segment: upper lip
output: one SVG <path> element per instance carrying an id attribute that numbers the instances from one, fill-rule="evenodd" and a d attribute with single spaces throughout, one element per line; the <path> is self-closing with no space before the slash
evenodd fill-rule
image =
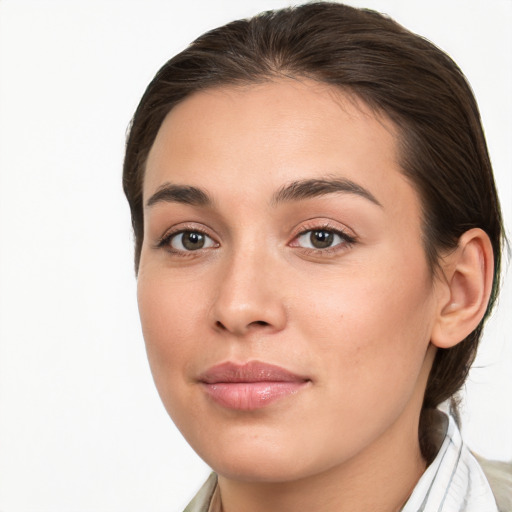
<path id="1" fill-rule="evenodd" d="M 252 361 L 244 364 L 239 364 L 231 362 L 227 362 L 216 365 L 203 372 L 199 377 L 199 381 L 207 384 L 226 383 L 241 383 L 264 382 L 297 382 L 310 380 L 307 377 L 298 375 L 281 367 L 271 364 L 256 361 Z"/>

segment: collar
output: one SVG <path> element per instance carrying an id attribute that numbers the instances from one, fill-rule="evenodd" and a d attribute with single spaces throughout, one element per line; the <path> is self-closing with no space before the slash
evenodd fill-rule
<path id="1" fill-rule="evenodd" d="M 491 489 L 482 469 L 463 441 L 459 430 L 453 418 L 438 411 L 438 423 L 444 424 L 445 430 L 444 440 L 436 457 L 419 480 L 410 497 L 402 509 L 403 512 L 499 512 Z"/>

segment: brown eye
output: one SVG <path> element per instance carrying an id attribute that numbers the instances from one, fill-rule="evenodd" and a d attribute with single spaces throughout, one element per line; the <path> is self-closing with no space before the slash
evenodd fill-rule
<path id="1" fill-rule="evenodd" d="M 308 249 L 323 250 L 339 246 L 349 245 L 353 243 L 354 239 L 347 235 L 345 235 L 340 231 L 328 229 L 312 229 L 304 232 L 298 236 L 294 245 L 300 247 Z"/>
<path id="2" fill-rule="evenodd" d="M 172 236 L 169 243 L 172 249 L 179 251 L 193 251 L 205 248 L 213 247 L 215 243 L 211 238 L 203 233 L 196 231 L 183 231 Z"/>
<path id="3" fill-rule="evenodd" d="M 318 231 L 312 231 L 310 234 L 310 241 L 311 245 L 315 248 L 321 249 L 326 248 L 331 246 L 334 240 L 334 233 L 323 230 Z"/>

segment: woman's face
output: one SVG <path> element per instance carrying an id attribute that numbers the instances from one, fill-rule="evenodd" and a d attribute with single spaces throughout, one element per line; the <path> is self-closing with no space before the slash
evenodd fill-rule
<path id="1" fill-rule="evenodd" d="M 394 126 L 357 100 L 329 86 L 310 81 L 283 80 L 256 85 L 218 88 L 197 93 L 176 106 L 165 120 L 150 151 L 144 183 L 145 229 L 138 280 L 138 301 L 149 360 L 156 385 L 167 410 L 187 440 L 212 468 L 227 477 L 264 481 L 283 481 L 305 477 L 393 447 L 393 443 L 417 437 L 417 421 L 432 356 L 429 343 L 437 302 L 421 239 L 420 204 L 416 193 L 399 169 Z"/>

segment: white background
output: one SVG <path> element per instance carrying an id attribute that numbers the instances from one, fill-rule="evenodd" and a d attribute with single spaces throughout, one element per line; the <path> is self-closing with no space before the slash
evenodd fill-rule
<path id="1" fill-rule="evenodd" d="M 224 22 L 288 4 L 283 0 L 90 1 L 0 0 L 0 510 L 4 512 L 141 511 L 181 511 L 209 471 L 185 443 L 161 407 L 146 361 L 136 307 L 129 212 L 120 188 L 125 129 L 144 89 L 159 67 L 199 34 Z M 503 0 L 428 1 L 370 0 L 349 2 L 387 12 L 409 28 L 428 37 L 451 54 L 467 74 L 479 101 L 506 219 L 512 225 L 512 34 L 512 1 Z M 512 318 L 511 279 L 508 275 L 500 307 L 489 326 L 475 370 L 471 374 L 463 408 L 464 436 L 475 451 L 494 459 L 512 459 Z"/>

